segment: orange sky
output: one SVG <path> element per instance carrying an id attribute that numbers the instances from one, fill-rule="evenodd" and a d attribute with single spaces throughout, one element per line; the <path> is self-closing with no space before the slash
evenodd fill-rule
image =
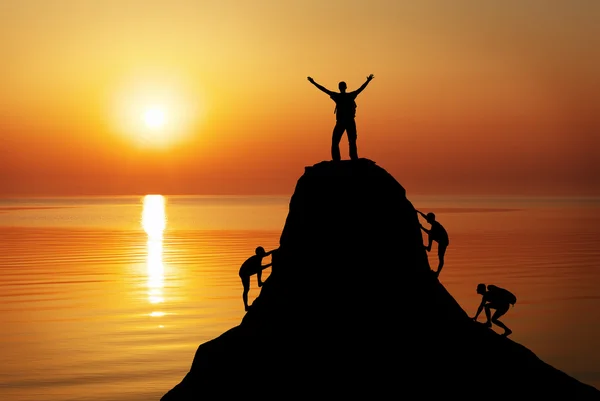
<path id="1" fill-rule="evenodd" d="M 234 1 L 21 0 L 0 3 L 0 196 L 122 194 L 290 194 L 304 167 L 328 159 L 334 118 L 334 102 L 307 82 L 307 75 L 334 91 L 341 79 L 354 91 L 371 72 L 376 77 L 357 99 L 358 155 L 372 159 L 391 173 L 413 194 L 530 194 L 600 195 L 600 2 L 580 0 L 479 2 L 475 1 L 359 1 Z M 166 126 L 151 133 L 140 117 L 152 104 L 164 108 Z M 348 157 L 346 136 L 341 141 L 342 158 Z"/>

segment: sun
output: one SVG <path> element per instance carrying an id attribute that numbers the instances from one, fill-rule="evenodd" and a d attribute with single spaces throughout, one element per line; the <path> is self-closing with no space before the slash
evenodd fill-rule
<path id="1" fill-rule="evenodd" d="M 163 109 L 158 107 L 154 107 L 146 110 L 143 114 L 143 119 L 144 123 L 148 128 L 155 129 L 159 129 L 164 127 L 166 122 L 166 118 L 165 113 Z"/>
<path id="2" fill-rule="evenodd" d="M 172 73 L 141 73 L 126 76 L 115 82 L 107 104 L 109 108 L 112 130 L 117 134 L 129 139 L 136 146 L 142 148 L 157 148 L 164 149 L 176 146 L 180 146 L 197 134 L 199 125 L 202 121 L 207 109 L 202 91 L 192 84 L 194 80 Z"/>

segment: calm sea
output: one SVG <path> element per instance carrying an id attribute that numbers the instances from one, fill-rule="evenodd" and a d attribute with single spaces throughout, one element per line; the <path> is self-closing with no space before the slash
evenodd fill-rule
<path id="1" fill-rule="evenodd" d="M 188 373 L 197 346 L 240 323 L 244 313 L 237 269 L 259 244 L 269 250 L 276 247 L 288 211 L 289 197 L 166 197 L 150 195 L 139 197 L 19 199 L 0 199 L 0 399 L 10 401 L 84 401 L 157 400 Z M 479 282 L 493 283 L 514 291 L 519 301 L 502 320 L 513 330 L 512 339 L 531 349 L 545 361 L 584 382 L 600 388 L 600 199 L 549 198 L 409 197 L 415 207 L 425 212 L 434 211 L 451 236 L 441 281 L 468 313 L 474 314 L 479 301 L 475 288 Z M 435 246 L 429 260 L 433 267 L 437 264 Z M 254 280 L 250 295 L 251 302 L 258 293 Z"/>

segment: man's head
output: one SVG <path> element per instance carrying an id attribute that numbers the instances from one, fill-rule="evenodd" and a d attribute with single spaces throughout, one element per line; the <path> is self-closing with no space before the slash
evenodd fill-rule
<path id="1" fill-rule="evenodd" d="M 256 255 L 263 256 L 264 256 L 266 252 L 265 251 L 263 247 L 259 246 L 260 247 L 257 247 L 255 251 Z"/>
<path id="2" fill-rule="evenodd" d="M 435 214 L 431 212 L 429 213 L 427 213 L 426 218 L 427 222 L 431 223 L 435 221 Z"/>
<path id="3" fill-rule="evenodd" d="M 483 283 L 481 283 L 477 285 L 477 293 L 481 295 L 485 293 L 486 291 L 486 285 Z"/>
<path id="4" fill-rule="evenodd" d="M 338 85 L 339 89 L 341 92 L 345 92 L 347 88 L 347 86 L 345 82 L 344 81 L 340 81 Z"/>

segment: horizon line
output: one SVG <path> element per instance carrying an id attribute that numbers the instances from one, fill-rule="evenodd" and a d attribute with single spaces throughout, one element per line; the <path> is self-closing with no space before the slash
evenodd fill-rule
<path id="1" fill-rule="evenodd" d="M 60 195 L 0 195 L 0 200 L 21 199 L 51 199 L 100 198 L 127 198 L 144 197 L 150 195 L 160 195 L 165 197 L 190 198 L 204 197 L 207 198 L 237 198 L 260 197 L 291 197 L 294 193 L 280 194 L 182 194 L 169 194 L 154 192 L 150 192 L 142 194 L 94 194 Z M 596 195 L 555 194 L 539 194 L 535 195 L 527 194 L 489 194 L 467 193 L 463 194 L 433 193 L 415 193 L 410 196 L 422 197 L 467 198 L 528 198 L 535 199 L 546 198 L 581 199 L 589 199 L 600 200 L 600 194 Z"/>

